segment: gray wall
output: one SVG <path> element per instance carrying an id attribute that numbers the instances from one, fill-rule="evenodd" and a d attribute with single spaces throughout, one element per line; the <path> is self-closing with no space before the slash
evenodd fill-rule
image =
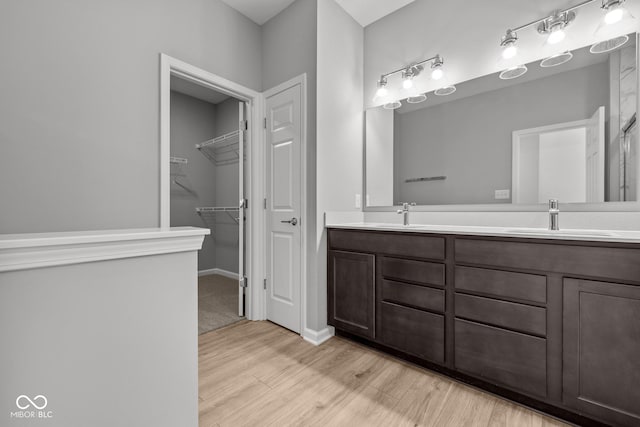
<path id="1" fill-rule="evenodd" d="M 216 106 L 207 102 L 176 92 L 171 91 L 171 145 L 170 150 L 171 156 L 183 157 L 188 159 L 188 165 L 181 165 L 179 169 L 174 166 L 170 167 L 172 172 L 179 172 L 185 176 L 176 176 L 176 181 L 188 188 L 186 190 L 172 182 L 170 198 L 170 223 L 171 227 L 182 226 L 209 227 L 195 211 L 195 207 L 216 206 L 216 168 L 194 145 L 212 138 L 216 135 Z M 211 235 L 205 237 L 202 249 L 198 254 L 198 270 L 204 270 L 216 267 L 215 242 Z"/>
<path id="2" fill-rule="evenodd" d="M 261 28 L 219 0 L 120 0 L 103 2 L 34 0 L 30 1 L 3 1 L 0 6 L 0 50 L 3 64 L 0 82 L 0 201 L 0 233 L 151 227 L 159 225 L 159 52 L 165 53 L 256 90 L 262 89 L 261 62 Z M 299 38 L 286 35 L 293 45 Z M 290 62 L 298 62 L 297 56 L 293 55 Z"/>
<path id="3" fill-rule="evenodd" d="M 226 214 L 218 214 L 212 236 L 206 237 L 215 241 L 215 249 L 216 267 L 231 272 L 238 273 L 238 224 Z M 239 163 L 216 166 L 215 171 L 216 206 L 237 206 L 239 202 Z M 238 129 L 239 118 L 238 113 L 238 100 L 230 98 L 216 106 L 216 137 Z M 237 212 L 232 212 L 233 217 L 237 216 Z"/>
<path id="4" fill-rule="evenodd" d="M 409 113 L 397 114 L 400 143 L 394 146 L 395 202 L 415 201 L 421 204 L 448 204 L 509 203 L 510 200 L 494 200 L 494 190 L 511 188 L 511 161 L 512 131 L 558 123 L 584 119 L 591 116 L 599 106 L 604 105 L 608 109 L 609 98 L 608 79 L 608 64 L 603 62 L 595 65 L 533 81 L 438 105 Z M 405 178 L 446 175 L 446 181 L 404 183 Z"/>
<path id="5" fill-rule="evenodd" d="M 119 426 L 194 427 L 198 425 L 197 328 L 197 294 L 196 255 L 194 251 L 181 253 L 0 273 L 0 336 L 3 340 L 0 355 L 0 424 L 4 426 L 44 426 L 57 427 L 80 426 L 107 427 Z M 46 410 L 53 412 L 53 418 L 36 420 L 10 419 L 9 412 L 18 410 L 15 405 L 16 397 L 22 394 L 32 397 L 41 394 L 48 399 Z"/>
<path id="6" fill-rule="evenodd" d="M 317 45 L 317 146 L 316 154 L 317 187 L 317 224 L 316 231 L 317 245 L 312 253 L 317 263 L 316 277 L 317 288 L 308 294 L 308 299 L 317 311 L 318 321 L 310 327 L 317 330 L 326 327 L 327 300 L 326 277 L 327 266 L 326 233 L 324 226 L 324 213 L 332 211 L 356 211 L 355 194 L 362 194 L 363 121 L 363 28 L 333 0 L 320 0 L 318 4 Z"/>
<path id="7" fill-rule="evenodd" d="M 307 262 L 307 277 L 308 289 L 307 320 L 310 328 L 317 329 L 321 323 L 318 319 L 320 315 L 327 317 L 325 313 L 320 313 L 316 296 L 319 288 L 316 276 L 316 221 L 322 221 L 322 218 L 316 218 L 316 78 L 317 56 L 317 0 L 297 0 L 275 17 L 262 26 L 262 42 L 263 68 L 262 79 L 263 89 L 267 90 L 303 73 L 307 73 L 307 157 L 306 161 L 307 173 L 307 183 L 306 194 L 308 211 L 307 218 L 302 218 L 302 224 L 306 224 L 308 257 Z"/>

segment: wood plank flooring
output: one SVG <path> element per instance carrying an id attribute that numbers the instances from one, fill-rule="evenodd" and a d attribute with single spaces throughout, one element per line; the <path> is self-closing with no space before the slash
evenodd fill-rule
<path id="1" fill-rule="evenodd" d="M 357 426 L 524 426 L 528 427 L 563 426 L 561 422 L 512 403 L 455 382 L 445 377 L 344 339 L 335 337 L 317 347 L 302 340 L 300 336 L 269 322 L 242 322 L 199 336 L 199 396 L 200 426 Z"/>

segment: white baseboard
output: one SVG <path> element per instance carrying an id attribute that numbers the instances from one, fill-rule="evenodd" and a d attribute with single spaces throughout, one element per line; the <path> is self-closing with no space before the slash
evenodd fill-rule
<path id="1" fill-rule="evenodd" d="M 312 344 L 317 346 L 323 343 L 329 339 L 334 336 L 335 331 L 333 327 L 329 326 L 319 331 L 317 331 L 307 328 L 304 329 L 302 336 L 303 339 Z"/>
<path id="2" fill-rule="evenodd" d="M 221 269 L 217 268 L 213 268 L 213 269 L 202 270 L 198 271 L 198 276 L 216 275 L 220 275 L 229 278 L 237 280 L 239 279 L 239 275 L 236 273 Z"/>

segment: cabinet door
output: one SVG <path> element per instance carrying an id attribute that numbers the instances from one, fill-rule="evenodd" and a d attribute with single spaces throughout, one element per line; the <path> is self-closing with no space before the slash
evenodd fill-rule
<path id="1" fill-rule="evenodd" d="M 565 279 L 563 289 L 563 402 L 568 406 L 615 425 L 640 426 L 640 287 L 584 280 Z"/>
<path id="2" fill-rule="evenodd" d="M 369 338 L 374 338 L 374 277 L 375 255 L 331 250 L 329 254 L 328 265 L 328 319 L 330 324 L 339 329 Z"/>

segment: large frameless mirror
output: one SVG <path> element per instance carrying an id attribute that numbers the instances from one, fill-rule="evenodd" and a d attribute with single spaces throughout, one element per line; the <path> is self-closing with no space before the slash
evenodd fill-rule
<path id="1" fill-rule="evenodd" d="M 586 210 L 606 206 L 610 202 L 637 202 L 639 195 L 640 163 L 636 117 L 638 101 L 637 36 L 634 32 L 625 44 L 609 51 L 594 53 L 593 47 L 586 47 L 527 64 L 526 68 L 488 75 L 456 85 L 455 90 L 427 94 L 427 99 L 419 103 L 402 102 L 402 107 L 392 110 L 379 107 L 367 110 L 365 116 L 365 205 L 369 210 L 410 202 L 425 206 L 466 207 L 474 211 L 480 204 L 491 209 L 517 209 L 544 203 L 552 197 Z M 636 204 L 617 203 L 623 210 Z"/>

